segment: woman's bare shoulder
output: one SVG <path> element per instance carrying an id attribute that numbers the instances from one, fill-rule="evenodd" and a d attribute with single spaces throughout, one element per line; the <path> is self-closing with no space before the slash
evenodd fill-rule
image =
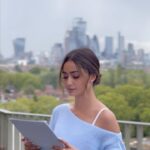
<path id="1" fill-rule="evenodd" d="M 106 130 L 111 131 L 117 133 L 121 132 L 120 131 L 120 128 L 117 120 L 115 115 L 114 114 L 110 109 L 107 109 L 103 111 L 98 119 L 96 124 L 97 126 Z"/>

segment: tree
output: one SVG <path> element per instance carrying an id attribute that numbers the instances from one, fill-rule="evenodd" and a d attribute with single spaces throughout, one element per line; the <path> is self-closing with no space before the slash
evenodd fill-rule
<path id="1" fill-rule="evenodd" d="M 30 108 L 30 112 L 33 113 L 40 113 L 44 114 L 42 113 L 46 114 L 50 114 L 55 106 L 56 106 L 62 102 L 58 99 L 54 97 L 50 96 L 40 96 L 42 97 L 38 97 L 38 100 L 33 104 L 35 105 L 31 105 Z"/>
<path id="2" fill-rule="evenodd" d="M 1 104 L 1 108 L 6 109 L 11 111 L 22 112 L 30 112 L 30 105 L 34 104 L 32 102 L 32 101 L 26 98 L 21 98 L 23 99 L 18 99 L 15 101 L 16 100 L 12 100 L 6 103 Z"/>
<path id="3" fill-rule="evenodd" d="M 10 101 L 2 104 L 0 104 L 0 108 L 6 109 L 11 111 L 22 112 L 40 113 L 43 114 L 50 114 L 55 106 L 56 106 L 62 102 L 58 99 L 54 97 L 50 96 L 43 96 L 36 98 L 39 100 L 35 101 L 32 99 L 24 98 L 20 98 L 15 101 L 13 100 Z"/>
<path id="4" fill-rule="evenodd" d="M 50 70 L 50 71 L 41 75 L 41 79 L 44 86 L 45 85 L 50 84 L 51 85 L 55 88 L 58 87 L 58 71 L 56 70 Z"/>
<path id="5" fill-rule="evenodd" d="M 133 117 L 134 112 L 133 111 L 131 108 L 132 107 L 129 107 L 127 102 L 125 101 L 125 97 L 122 95 L 115 93 L 111 93 L 109 92 L 103 95 L 99 95 L 98 98 L 99 99 L 114 112 L 117 118 L 117 119 L 124 120 L 131 120 Z"/>
<path id="6" fill-rule="evenodd" d="M 143 98 L 144 100 L 144 96 L 143 91 L 144 93 L 143 87 L 130 85 L 129 84 L 125 84 L 127 85 L 118 86 L 115 88 L 115 92 L 120 94 L 124 96 L 125 98 L 125 99 L 129 105 L 130 106 L 134 108 L 137 107 L 137 106 L 140 102 Z"/>
<path id="7" fill-rule="evenodd" d="M 108 86 L 102 85 L 98 85 L 94 88 L 96 95 L 96 96 L 108 93 L 109 92 L 113 92 L 113 88 L 112 88 Z"/>

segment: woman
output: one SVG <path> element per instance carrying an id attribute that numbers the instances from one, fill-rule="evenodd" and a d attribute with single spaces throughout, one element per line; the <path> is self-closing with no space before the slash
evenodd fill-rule
<path id="1" fill-rule="evenodd" d="M 64 145 L 64 149 L 53 145 L 53 150 L 125 150 L 124 142 L 123 143 L 119 126 L 115 116 L 112 111 L 99 100 L 96 98 L 93 87 L 100 83 L 101 76 L 99 71 L 100 67 L 99 61 L 94 53 L 90 49 L 86 48 L 78 49 L 72 51 L 66 55 L 62 64 L 60 71 L 60 81 L 63 87 L 70 95 L 75 97 L 75 100 L 73 104 L 62 104 L 58 106 L 53 110 L 52 117 L 50 122 L 50 126 L 57 136 L 64 140 L 60 140 Z"/>

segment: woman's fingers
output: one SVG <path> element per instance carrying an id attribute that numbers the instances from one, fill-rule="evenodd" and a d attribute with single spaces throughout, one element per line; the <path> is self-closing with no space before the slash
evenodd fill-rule
<path id="1" fill-rule="evenodd" d="M 65 141 L 61 139 L 59 139 L 62 144 L 63 142 L 64 147 L 63 148 L 59 146 L 53 146 L 53 150 L 75 150 L 77 149 L 72 146 L 72 145 Z"/>
<path id="2" fill-rule="evenodd" d="M 58 146 L 53 146 L 52 149 L 55 150 L 60 150 L 62 149 Z"/>
<path id="3" fill-rule="evenodd" d="M 25 150 L 40 150 L 40 147 L 38 145 L 34 145 L 30 140 L 26 138 L 22 138 L 22 142 L 23 142 L 25 146 Z"/>
<path id="4" fill-rule="evenodd" d="M 67 142 L 61 139 L 59 140 L 63 143 L 65 148 L 72 148 L 72 146 Z"/>

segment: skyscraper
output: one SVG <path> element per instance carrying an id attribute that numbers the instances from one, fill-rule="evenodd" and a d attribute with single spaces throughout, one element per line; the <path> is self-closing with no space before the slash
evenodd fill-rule
<path id="1" fill-rule="evenodd" d="M 109 59 L 110 58 L 112 57 L 113 53 L 113 37 L 109 36 L 106 36 L 105 39 L 105 47 L 104 51 L 105 57 Z"/>
<path id="2" fill-rule="evenodd" d="M 85 34 L 86 32 L 86 21 L 85 21 L 81 18 L 74 18 L 73 23 L 73 29 L 77 29 L 75 30 L 80 34 Z"/>
<path id="3" fill-rule="evenodd" d="M 124 56 L 125 44 L 125 40 L 124 35 L 123 37 L 119 31 L 118 36 L 118 46 L 117 50 L 118 58 L 118 62 L 122 65 L 124 65 Z"/>
<path id="4" fill-rule="evenodd" d="M 131 63 L 131 61 L 135 60 L 136 56 L 135 57 L 135 52 L 133 43 L 128 43 L 127 49 L 128 57 L 128 63 Z"/>
<path id="5" fill-rule="evenodd" d="M 100 52 L 100 48 L 98 39 L 96 35 L 94 35 L 93 38 L 89 39 L 89 43 L 90 43 L 89 47 L 90 47 L 99 59 L 101 56 Z"/>
<path id="6" fill-rule="evenodd" d="M 65 43 L 65 49 L 67 52 L 77 48 L 85 47 L 89 47 L 88 38 L 86 34 L 86 22 L 81 18 L 75 18 L 73 21 L 73 23 L 72 30 L 66 32 Z"/>
<path id="7" fill-rule="evenodd" d="M 95 53 L 99 58 L 100 56 L 99 44 L 98 39 L 96 35 L 93 36 L 93 38 L 90 38 L 86 33 L 86 25 L 87 25 L 86 21 L 85 21 L 81 18 L 75 18 L 73 21 L 73 23 L 72 30 L 67 31 L 66 34 L 64 42 L 65 53 L 67 53 L 72 50 L 74 49 L 81 48 L 85 48 L 83 47 L 90 48 L 95 52 Z"/>
<path id="8" fill-rule="evenodd" d="M 137 52 L 137 60 L 144 63 L 144 58 L 145 52 L 144 54 L 144 49 L 138 49 Z"/>
<path id="9" fill-rule="evenodd" d="M 19 58 L 17 59 L 23 58 L 23 57 L 25 53 L 25 38 L 19 37 L 21 38 L 17 38 L 13 40 L 14 52 L 14 54 L 15 58 Z"/>
<path id="10" fill-rule="evenodd" d="M 53 66 L 59 66 L 61 63 L 64 57 L 64 53 L 62 44 L 60 43 L 55 43 L 51 50 L 50 57 L 50 65 Z"/>
<path id="11" fill-rule="evenodd" d="M 120 54 L 124 51 L 125 47 L 125 42 L 124 35 L 123 37 L 119 31 L 118 36 L 118 54 Z"/>

